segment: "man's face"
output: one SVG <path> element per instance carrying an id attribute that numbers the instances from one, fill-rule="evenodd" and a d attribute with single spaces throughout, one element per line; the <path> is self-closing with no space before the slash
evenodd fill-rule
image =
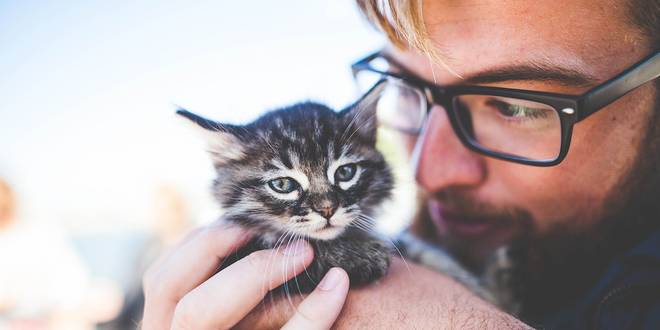
<path id="1" fill-rule="evenodd" d="M 423 133 L 417 141 L 416 177 L 419 183 L 428 194 L 428 213 L 436 229 L 436 237 L 458 250 L 474 262 L 484 258 L 495 248 L 512 240 L 531 228 L 540 235 L 558 226 L 584 229 L 591 227 L 609 211 L 606 201 L 616 190 L 635 164 L 652 110 L 654 92 L 651 83 L 641 87 L 575 126 L 568 156 L 560 165 L 552 167 L 536 167 L 517 164 L 479 155 L 464 147 L 454 133 L 444 111 L 436 106 L 431 113 Z M 515 1 L 487 0 L 429 0 L 424 2 L 424 21 L 432 39 L 453 71 L 468 79 L 487 71 L 524 65 L 537 65 L 578 72 L 595 79 L 590 83 L 578 85 L 562 80 L 560 75 L 550 75 L 544 80 L 509 77 L 487 85 L 513 88 L 576 94 L 580 94 L 620 72 L 650 52 L 640 33 L 626 19 L 625 4 L 620 1 L 565 0 Z M 460 84 L 462 80 L 438 65 L 430 65 L 429 58 L 412 51 L 394 51 L 394 56 L 415 74 L 441 85 Z"/>

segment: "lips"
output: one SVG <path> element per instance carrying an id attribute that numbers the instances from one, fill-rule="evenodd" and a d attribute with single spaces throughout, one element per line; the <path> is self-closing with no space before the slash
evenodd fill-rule
<path id="1" fill-rule="evenodd" d="M 436 225 L 440 235 L 446 235 L 468 237 L 474 238 L 489 235 L 501 227 L 499 223 L 485 217 L 476 217 L 467 215 L 463 213 L 454 212 L 445 208 L 436 200 L 430 200 L 428 203 L 429 212 L 432 219 Z"/>

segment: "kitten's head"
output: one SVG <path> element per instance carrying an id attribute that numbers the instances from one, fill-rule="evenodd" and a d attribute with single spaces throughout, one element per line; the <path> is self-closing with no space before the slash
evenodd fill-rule
<path id="1" fill-rule="evenodd" d="M 392 180 L 390 171 L 382 155 L 375 149 L 376 135 L 376 118 L 370 97 L 366 97 L 341 112 L 336 112 L 323 105 L 312 103 L 303 103 L 271 112 L 244 126 L 222 124 L 208 120 L 183 110 L 177 112 L 201 127 L 207 141 L 218 176 L 214 183 L 214 194 L 225 210 L 227 219 L 248 227 L 255 228 L 257 232 L 283 234 L 287 232 L 312 239 L 328 240 L 339 236 L 349 225 L 363 227 L 380 203 L 390 195 Z"/>

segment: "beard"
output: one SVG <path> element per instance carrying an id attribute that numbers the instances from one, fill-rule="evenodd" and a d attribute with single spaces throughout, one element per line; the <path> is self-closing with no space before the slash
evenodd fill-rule
<path id="1" fill-rule="evenodd" d="M 615 258 L 641 242 L 649 235 L 660 229 L 660 152 L 660 115 L 657 110 L 652 117 L 634 164 L 609 194 L 605 200 L 603 209 L 598 219 L 587 226 L 577 226 L 581 219 L 566 219 L 540 232 L 535 228 L 533 216 L 521 208 L 499 209 L 492 205 L 485 205 L 473 199 L 459 189 L 445 189 L 429 196 L 468 219 L 479 218 L 492 219 L 499 226 L 509 226 L 511 236 L 498 251 L 506 251 L 505 263 L 493 250 L 498 247 L 485 242 L 467 242 L 450 236 L 439 238 L 428 234 L 436 231 L 428 213 L 428 207 L 422 207 L 419 220 L 413 230 L 425 238 L 444 247 L 467 268 L 483 278 L 501 303 L 502 308 L 528 322 L 538 321 L 563 307 L 569 307 L 587 293 Z"/>
<path id="2" fill-rule="evenodd" d="M 571 222 L 562 222 L 541 235 L 530 231 L 509 245 L 509 258 L 514 266 L 511 270 L 508 287 L 511 295 L 520 305 L 520 317 L 531 320 L 538 320 L 552 312 L 576 302 L 594 286 L 616 256 L 621 256 L 660 229 L 660 204 L 657 199 L 660 194 L 660 112 L 654 110 L 634 164 L 628 172 L 619 182 L 605 200 L 603 216 L 592 226 L 583 228 L 571 226 Z M 660 93 L 657 98 L 656 105 L 660 105 Z"/>

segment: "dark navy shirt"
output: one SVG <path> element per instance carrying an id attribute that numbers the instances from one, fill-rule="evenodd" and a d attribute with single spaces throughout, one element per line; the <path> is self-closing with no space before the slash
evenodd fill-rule
<path id="1" fill-rule="evenodd" d="M 571 306 L 567 306 L 560 312 L 548 317 L 543 324 L 542 328 L 547 329 L 660 329 L 660 230 L 650 235 L 640 244 L 613 260 L 604 274 L 595 284 L 588 294 Z"/>

